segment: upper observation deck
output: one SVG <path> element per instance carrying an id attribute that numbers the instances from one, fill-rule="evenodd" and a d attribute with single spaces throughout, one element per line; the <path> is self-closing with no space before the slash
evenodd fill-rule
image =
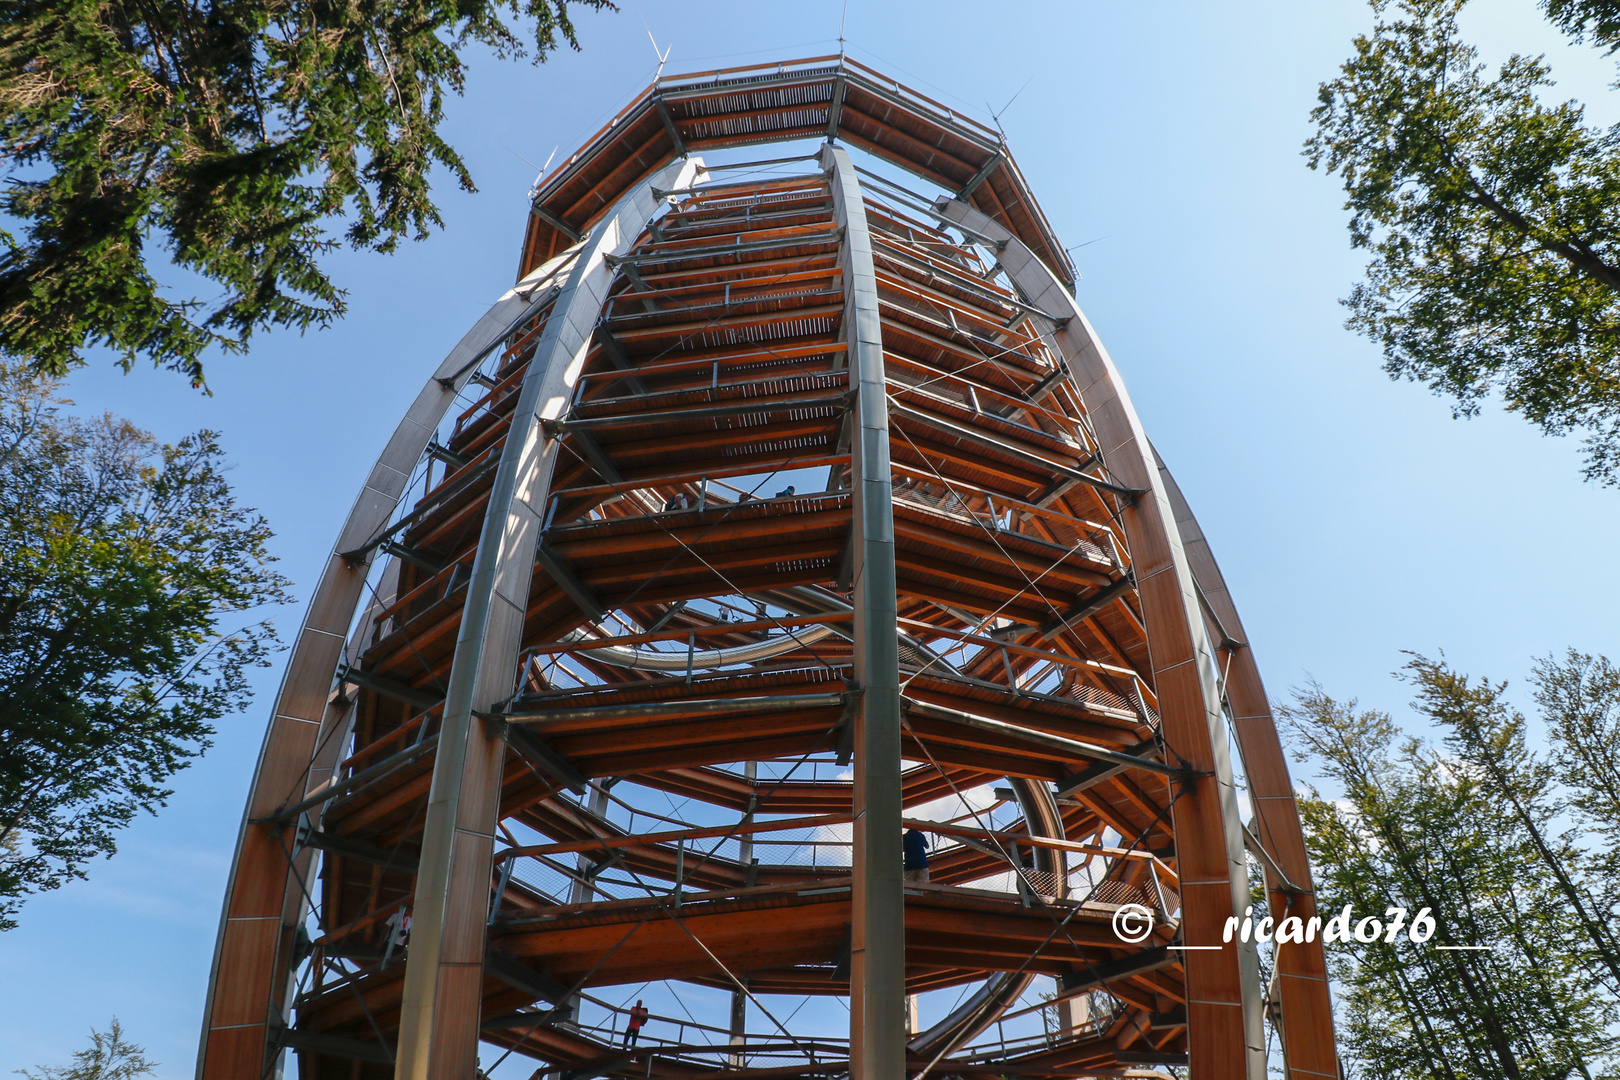
<path id="1" fill-rule="evenodd" d="M 1046 264 L 1061 281 L 1072 287 L 1077 277 L 1073 267 L 1016 164 L 1001 133 L 843 55 L 813 58 L 660 77 L 537 186 L 524 243 L 519 278 L 573 245 L 628 191 L 670 161 L 700 151 L 801 140 L 841 139 L 938 186 L 1005 227 Z"/>

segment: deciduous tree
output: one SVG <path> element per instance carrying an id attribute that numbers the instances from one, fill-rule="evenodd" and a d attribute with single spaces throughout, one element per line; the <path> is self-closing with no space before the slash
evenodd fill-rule
<path id="1" fill-rule="evenodd" d="M 1620 129 L 1590 125 L 1580 102 L 1555 100 L 1550 69 L 1543 58 L 1515 55 L 1492 73 L 1460 34 L 1457 17 L 1467 0 L 1372 0 L 1379 19 L 1334 80 L 1322 84 L 1306 154 L 1312 167 L 1337 173 L 1345 183 L 1352 244 L 1371 253 L 1365 279 L 1348 296 L 1349 326 L 1381 344 L 1388 374 L 1421 382 L 1452 399 L 1457 416 L 1474 415 L 1492 394 L 1550 434 L 1585 432 L 1587 477 L 1620 484 Z M 1612 49 L 1620 39 L 1620 5 L 1612 0 L 1544 0 L 1547 13 L 1565 32 Z"/>
<path id="2" fill-rule="evenodd" d="M 116 851 L 116 834 L 141 811 L 156 811 L 171 793 L 164 784 L 210 744 L 214 722 L 246 704 L 249 669 L 263 663 L 275 640 L 271 625 L 248 614 L 265 604 L 283 601 L 285 580 L 270 567 L 269 529 L 256 512 L 238 505 L 224 475 L 225 462 L 215 434 L 205 430 L 169 446 L 111 415 L 87 422 L 64 414 L 49 382 L 0 369 L 0 930 L 12 927 L 24 897 L 84 876 L 87 861 Z"/>
<path id="3" fill-rule="evenodd" d="M 1329 962 L 1339 990 L 1339 1026 L 1348 1065 L 1365 1080 L 1555 1080 L 1607 1077 L 1615 1067 L 1615 998 L 1563 888 L 1548 871 L 1549 857 L 1577 888 L 1586 885 L 1584 856 L 1553 824 L 1556 792 L 1530 792 L 1517 786 L 1541 776 L 1540 767 L 1498 709 L 1493 684 L 1472 682 L 1420 657 L 1406 672 L 1418 688 L 1417 713 L 1444 728 L 1475 721 L 1529 819 L 1509 804 L 1483 763 L 1402 734 L 1389 715 L 1333 699 L 1316 686 L 1302 692 L 1281 712 L 1295 749 L 1336 791 L 1308 790 L 1299 800 L 1325 917 L 1350 906 L 1355 918 L 1383 918 L 1390 907 L 1430 908 L 1439 929 L 1428 943 L 1414 943 L 1404 934 L 1328 945 Z M 1470 692 L 1459 706 L 1458 688 Z"/>

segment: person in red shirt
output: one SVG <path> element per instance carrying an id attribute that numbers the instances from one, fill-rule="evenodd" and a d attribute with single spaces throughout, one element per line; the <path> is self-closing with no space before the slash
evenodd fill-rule
<path id="1" fill-rule="evenodd" d="M 625 1047 L 631 1047 L 635 1045 L 640 1031 L 649 1018 L 649 1011 L 644 1005 L 643 1000 L 638 999 L 636 1005 L 630 1010 L 625 1035 Z"/>

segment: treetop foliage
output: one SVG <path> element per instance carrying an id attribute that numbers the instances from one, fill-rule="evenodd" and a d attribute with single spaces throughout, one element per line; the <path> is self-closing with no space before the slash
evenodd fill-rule
<path id="1" fill-rule="evenodd" d="M 1349 326 L 1381 344 L 1388 374 L 1417 381 L 1452 399 L 1456 415 L 1473 415 L 1493 393 L 1551 435 L 1585 431 L 1588 478 L 1620 484 L 1620 129 L 1591 126 L 1579 102 L 1546 103 L 1553 80 L 1544 58 L 1513 55 L 1493 74 L 1459 35 L 1457 17 L 1467 0 L 1379 0 L 1373 33 L 1354 39 L 1355 54 L 1321 90 L 1305 152 L 1311 166 L 1336 173 L 1344 180 L 1352 245 L 1372 253 L 1366 277 L 1348 296 Z M 1612 50 L 1620 43 L 1620 4 L 1610 0 L 1546 0 L 1547 14 L 1566 32 Z"/>
<path id="2" fill-rule="evenodd" d="M 567 0 L 358 0 L 222 0 L 135 4 L 112 0 L 0 0 L 0 162 L 10 169 L 0 188 L 0 213 L 22 225 L 22 236 L 0 233 L 0 352 L 44 373 L 60 375 L 82 362 L 87 347 L 108 346 L 127 370 L 141 356 L 203 382 L 202 355 L 211 347 L 240 352 L 257 328 L 325 326 L 344 312 L 344 294 L 321 269 L 320 256 L 340 243 L 326 224 L 345 218 L 349 245 L 385 252 L 441 223 L 429 191 L 428 172 L 440 165 L 466 190 L 475 190 L 466 164 L 440 134 L 446 93 L 461 93 L 467 72 L 461 50 L 476 43 L 504 57 L 532 54 L 539 63 L 562 43 L 579 48 Z M 177 298 L 158 278 L 167 260 L 220 289 L 215 300 Z M 591 8 L 612 7 L 610 0 L 573 0 Z"/>
<path id="3" fill-rule="evenodd" d="M 0 368 L 0 930 L 9 929 L 24 896 L 82 877 L 87 860 L 116 851 L 116 835 L 140 810 L 155 811 L 171 793 L 163 784 L 210 745 L 214 721 L 246 704 L 248 669 L 265 664 L 276 638 L 270 624 L 244 615 L 265 604 L 285 602 L 285 579 L 271 568 L 268 526 L 253 510 L 236 505 L 216 435 L 205 430 L 169 446 L 110 414 L 88 422 L 63 414 L 50 382 Z"/>
<path id="4" fill-rule="evenodd" d="M 146 1059 L 144 1048 L 125 1040 L 120 1022 L 114 1017 L 107 1033 L 92 1029 L 90 1046 L 74 1053 L 74 1064 L 70 1066 L 47 1066 L 37 1069 L 21 1069 L 16 1071 L 29 1080 L 132 1080 L 136 1077 L 153 1075 L 158 1064 Z"/>
<path id="5" fill-rule="evenodd" d="M 1612 52 L 1620 48 L 1620 3 L 1615 0 L 1543 0 L 1542 6 L 1549 19 L 1562 30 L 1579 41 L 1588 41 L 1606 48 Z"/>
<path id="6" fill-rule="evenodd" d="M 1406 736 L 1388 714 L 1335 699 L 1313 684 L 1278 711 L 1296 755 L 1316 766 L 1337 792 L 1306 788 L 1298 800 L 1315 871 L 1319 908 L 1381 914 L 1386 906 L 1431 907 L 1438 929 L 1431 947 L 1376 940 L 1328 947 L 1348 1074 L 1370 1080 L 1595 1080 L 1620 1074 L 1620 938 L 1615 932 L 1620 883 L 1612 845 L 1597 842 L 1620 828 L 1620 673 L 1606 659 L 1573 652 L 1537 662 L 1532 683 L 1541 714 L 1539 728 L 1507 703 L 1505 684 L 1472 678 L 1441 660 L 1414 655 L 1400 674 L 1414 689 L 1414 711 L 1440 734 L 1440 742 Z"/>

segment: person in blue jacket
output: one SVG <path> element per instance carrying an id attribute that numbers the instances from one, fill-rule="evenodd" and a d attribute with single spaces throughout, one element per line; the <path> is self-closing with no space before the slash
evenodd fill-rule
<path id="1" fill-rule="evenodd" d="M 929 883 L 928 857 L 928 836 L 918 829 L 912 828 L 907 830 L 903 836 L 903 858 L 904 880 L 908 883 Z"/>

